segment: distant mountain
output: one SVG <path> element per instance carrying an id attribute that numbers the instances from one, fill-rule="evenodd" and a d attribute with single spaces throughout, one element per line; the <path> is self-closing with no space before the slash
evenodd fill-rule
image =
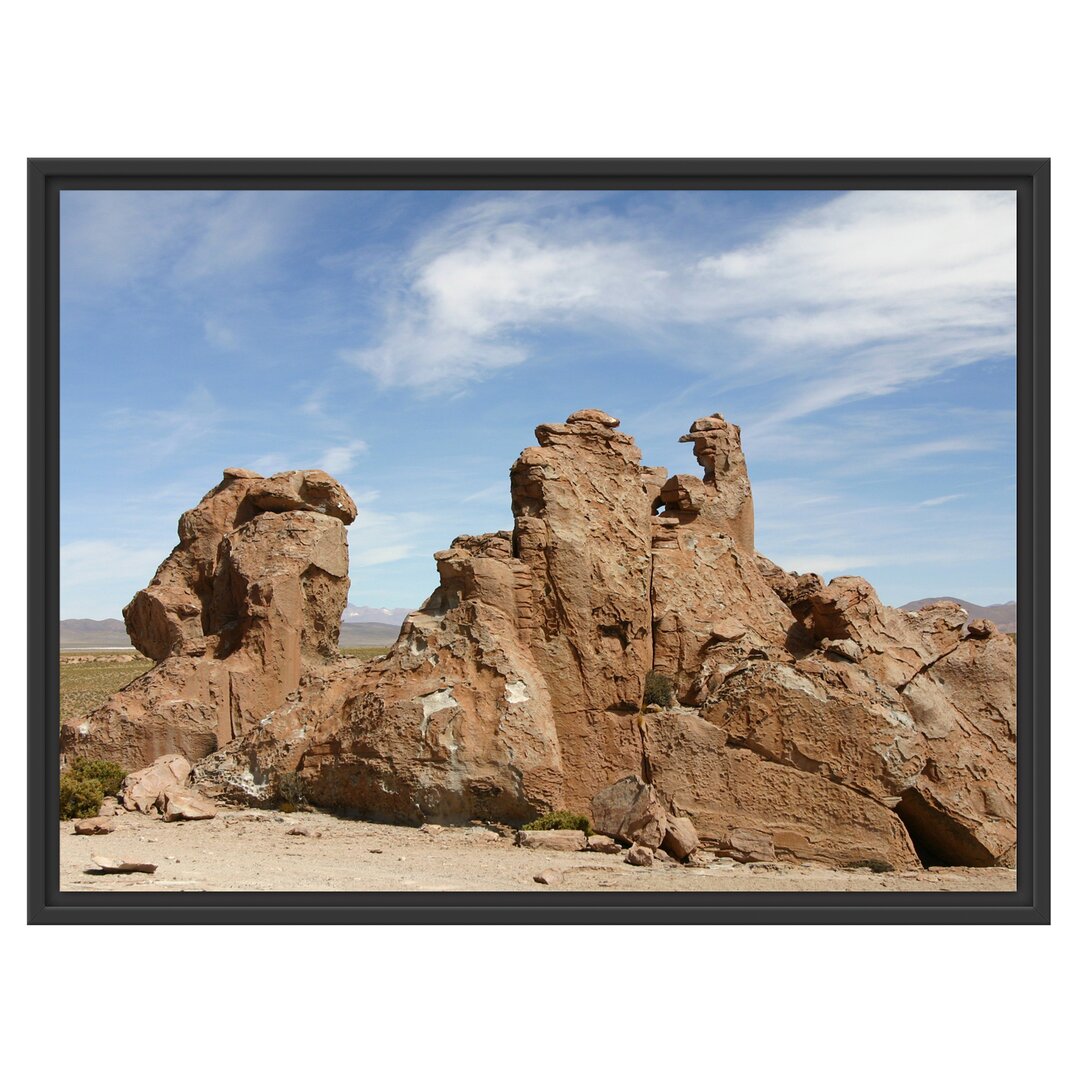
<path id="1" fill-rule="evenodd" d="M 60 621 L 60 649 L 81 648 L 100 649 L 105 648 L 132 647 L 123 622 L 117 619 L 94 620 L 90 619 L 69 619 Z"/>
<path id="2" fill-rule="evenodd" d="M 994 623 L 1002 632 L 1015 633 L 1017 628 L 1016 622 L 1017 614 L 1015 601 L 987 606 L 980 606 L 955 597 L 934 597 L 914 601 L 901 606 L 904 611 L 917 611 L 935 602 L 946 600 L 958 604 L 966 610 L 970 620 L 979 619 L 987 619 Z"/>
<path id="3" fill-rule="evenodd" d="M 396 628 L 400 627 L 404 619 L 413 610 L 408 608 L 378 608 L 348 604 L 342 618 L 343 623 L 376 623 L 390 625 Z"/>
<path id="4" fill-rule="evenodd" d="M 397 638 L 400 627 L 390 625 L 386 623 L 368 622 L 343 622 L 340 629 L 339 646 L 345 648 L 356 647 L 392 645 Z"/>
<path id="5" fill-rule="evenodd" d="M 410 609 L 377 609 L 348 605 L 342 622 L 339 641 L 342 647 L 355 647 L 389 645 L 396 640 L 401 624 Z M 133 648 L 122 620 L 65 619 L 60 621 L 60 649 L 100 649 Z"/>

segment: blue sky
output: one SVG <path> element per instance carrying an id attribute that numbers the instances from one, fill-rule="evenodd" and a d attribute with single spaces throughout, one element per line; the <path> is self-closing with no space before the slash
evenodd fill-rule
<path id="1" fill-rule="evenodd" d="M 459 534 L 511 527 L 508 468 L 540 422 L 561 420 L 580 407 L 598 407 L 619 417 L 651 465 L 697 473 L 690 448 L 677 440 L 695 417 L 718 411 L 740 425 L 755 495 L 758 549 L 791 570 L 865 575 L 889 604 L 943 593 L 986 604 L 1015 597 L 1015 202 L 1010 192 L 63 192 L 61 207 L 61 618 L 114 618 L 176 542 L 176 520 L 234 465 L 260 470 L 324 467 L 348 487 L 361 512 L 349 532 L 353 603 L 415 608 L 437 584 L 431 555 Z"/>

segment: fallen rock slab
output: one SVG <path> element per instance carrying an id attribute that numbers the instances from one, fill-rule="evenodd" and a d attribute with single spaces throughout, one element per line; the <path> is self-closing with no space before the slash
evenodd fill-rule
<path id="1" fill-rule="evenodd" d="M 217 813 L 217 806 L 211 801 L 192 789 L 170 788 L 162 793 L 157 804 L 165 822 L 204 820 L 214 818 Z"/>
<path id="2" fill-rule="evenodd" d="M 110 817 L 99 816 L 92 818 L 77 820 L 74 827 L 75 834 L 82 835 L 98 835 L 112 833 L 116 826 L 115 820 Z"/>
<path id="3" fill-rule="evenodd" d="M 533 876 L 533 880 L 539 884 L 548 885 L 557 885 L 562 882 L 563 876 L 559 870 L 553 868 L 549 868 Z"/>
<path id="4" fill-rule="evenodd" d="M 127 861 L 105 856 L 92 855 L 91 857 L 96 866 L 86 871 L 90 873 L 110 873 L 121 874 L 138 873 L 153 874 L 157 868 L 156 864 Z"/>
<path id="5" fill-rule="evenodd" d="M 724 851 L 725 855 L 740 862 L 749 863 L 773 863 L 776 857 L 773 839 L 768 834 L 748 829 L 733 829 L 729 835 Z"/>
<path id="6" fill-rule="evenodd" d="M 607 836 L 600 834 L 595 834 L 587 838 L 586 847 L 587 851 L 605 854 L 619 854 L 624 850 L 622 846 L 613 839 Z"/>
<path id="7" fill-rule="evenodd" d="M 517 845 L 525 848 L 570 851 L 581 851 L 586 849 L 586 838 L 584 832 L 580 830 L 520 830 L 517 835 Z"/>

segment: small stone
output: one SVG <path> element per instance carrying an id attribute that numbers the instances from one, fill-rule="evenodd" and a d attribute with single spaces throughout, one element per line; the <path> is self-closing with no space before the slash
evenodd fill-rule
<path id="1" fill-rule="evenodd" d="M 115 821 L 110 817 L 97 816 L 92 818 L 77 820 L 74 827 L 75 834 L 82 835 L 99 835 L 113 832 L 116 826 Z"/>
<path id="2" fill-rule="evenodd" d="M 561 883 L 563 874 L 555 868 L 549 868 L 535 875 L 533 879 L 537 883 L 545 885 L 556 885 Z"/>
<path id="3" fill-rule="evenodd" d="M 609 837 L 599 834 L 595 834 L 587 838 L 586 845 L 586 849 L 591 852 L 606 854 L 618 854 L 624 850 L 616 841 Z"/>
<path id="4" fill-rule="evenodd" d="M 630 849 L 626 856 L 624 861 L 632 865 L 646 867 L 653 865 L 653 850 L 640 844 L 634 844 Z"/>

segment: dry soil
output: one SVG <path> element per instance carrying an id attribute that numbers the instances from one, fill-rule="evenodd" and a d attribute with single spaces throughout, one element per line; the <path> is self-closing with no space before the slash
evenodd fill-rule
<path id="1" fill-rule="evenodd" d="M 512 839 L 482 827 L 422 829 L 349 820 L 319 813 L 228 810 L 209 820 L 174 824 L 134 813 L 119 813 L 115 833 L 97 836 L 74 836 L 72 821 L 60 823 L 60 877 L 62 890 L 142 892 L 153 891 L 659 891 L 819 891 L 870 892 L 1016 891 L 1015 873 L 1011 870 L 955 868 L 879 874 L 866 870 L 832 870 L 814 866 L 752 866 L 717 862 L 703 869 L 665 863 L 642 869 L 625 863 L 622 856 L 530 850 L 516 847 Z M 100 875 L 86 872 L 95 854 L 158 864 L 154 875 Z M 532 876 L 550 867 L 562 872 L 562 881 L 554 887 L 534 883 Z M 291 835 L 295 828 L 306 829 L 311 835 Z"/>

